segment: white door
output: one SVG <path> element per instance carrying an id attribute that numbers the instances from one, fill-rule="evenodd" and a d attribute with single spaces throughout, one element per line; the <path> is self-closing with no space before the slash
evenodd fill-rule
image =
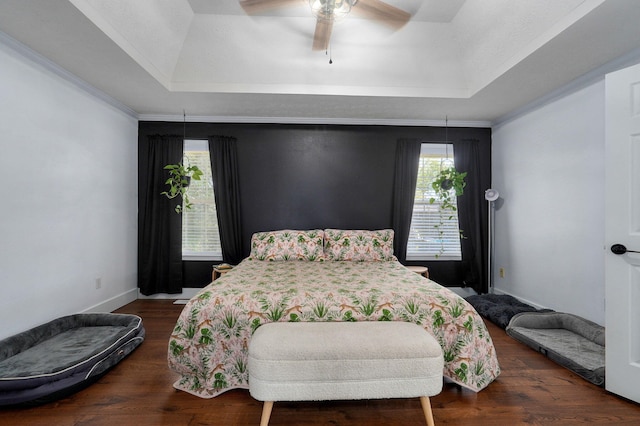
<path id="1" fill-rule="evenodd" d="M 606 390 L 640 403 L 640 64 L 606 76 L 606 161 L 605 230 L 606 252 L 605 256 L 606 302 Z"/>

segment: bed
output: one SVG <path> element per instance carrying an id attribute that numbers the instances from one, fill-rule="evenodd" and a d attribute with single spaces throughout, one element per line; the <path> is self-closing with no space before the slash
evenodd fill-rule
<path id="1" fill-rule="evenodd" d="M 85 313 L 61 317 L 0 341 L 0 406 L 17 405 L 37 405 L 47 403 L 71 395 L 95 382 L 140 345 L 144 341 L 145 331 L 141 318 L 135 315 L 106 313 Z"/>
<path id="2" fill-rule="evenodd" d="M 254 331 L 262 324 L 278 321 L 399 321 L 412 322 L 422 326 L 435 337 L 443 349 L 445 363 L 444 376 L 462 386 L 477 392 L 489 385 L 501 373 L 492 340 L 482 319 L 468 302 L 451 291 L 405 268 L 393 256 L 393 230 L 361 231 L 328 229 L 307 231 L 285 230 L 253 234 L 251 245 L 251 255 L 230 271 L 198 292 L 185 306 L 177 321 L 169 341 L 168 360 L 170 368 L 180 376 L 173 387 L 204 398 L 211 398 L 231 389 L 248 389 L 247 359 L 249 342 Z"/>
<path id="3" fill-rule="evenodd" d="M 472 295 L 465 298 L 476 310 L 479 314 L 498 326 L 505 330 L 509 322 L 516 314 L 527 312 L 551 312 L 547 309 L 543 309 L 539 310 L 521 301 L 510 295 L 502 294 L 484 294 L 480 295 Z"/>
<path id="4" fill-rule="evenodd" d="M 605 328 L 593 322 L 579 316 L 562 312 L 527 312 L 514 315 L 506 328 L 507 334 L 522 343 L 543 354 L 555 362 L 574 372 L 595 385 L 604 386 L 605 382 Z"/>

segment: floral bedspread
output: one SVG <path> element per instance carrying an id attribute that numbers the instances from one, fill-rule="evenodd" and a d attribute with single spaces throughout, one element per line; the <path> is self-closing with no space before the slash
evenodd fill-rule
<path id="1" fill-rule="evenodd" d="M 273 262 L 253 260 L 249 258 L 202 290 L 188 302 L 177 321 L 169 342 L 168 361 L 170 368 L 181 376 L 173 387 L 208 399 L 234 388 L 248 388 L 247 362 L 249 341 L 253 332 L 262 324 L 278 321 L 406 321 L 421 325 L 437 339 L 443 349 L 445 363 L 443 375 L 464 387 L 478 392 L 489 384 L 501 373 L 492 340 L 482 319 L 464 299 L 447 289 L 408 270 L 397 261 L 371 262 L 330 261 L 326 262 L 290 261 Z"/>

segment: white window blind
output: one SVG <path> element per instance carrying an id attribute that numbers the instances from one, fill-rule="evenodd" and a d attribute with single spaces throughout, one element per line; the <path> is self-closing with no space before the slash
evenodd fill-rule
<path id="1" fill-rule="evenodd" d="M 222 255 L 214 194 L 212 173 L 207 140 L 184 140 L 184 165 L 196 165 L 203 173 L 201 180 L 191 180 L 188 192 L 188 196 L 192 205 L 192 209 L 184 209 L 182 215 L 182 257 L 186 260 L 222 260 Z"/>
<path id="2" fill-rule="evenodd" d="M 407 260 L 461 260 L 460 236 L 457 213 L 451 219 L 448 212 L 442 216 L 441 234 L 437 226 L 440 225 L 441 220 L 438 199 L 431 205 L 429 200 L 436 195 L 431 185 L 440 170 L 454 166 L 453 153 L 453 146 L 449 144 L 438 144 L 422 143 L 413 213 L 407 250 Z"/>

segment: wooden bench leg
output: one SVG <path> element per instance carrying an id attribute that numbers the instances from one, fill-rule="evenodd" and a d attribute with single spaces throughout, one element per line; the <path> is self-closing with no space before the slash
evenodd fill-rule
<path id="1" fill-rule="evenodd" d="M 269 421 L 273 406 L 274 402 L 275 401 L 265 401 L 263 405 L 262 415 L 261 419 L 260 426 L 268 426 Z"/>
<path id="2" fill-rule="evenodd" d="M 434 426 L 434 421 L 430 402 L 429 397 L 425 396 L 421 396 L 420 399 L 423 410 L 425 416 L 426 422 L 428 426 Z"/>

